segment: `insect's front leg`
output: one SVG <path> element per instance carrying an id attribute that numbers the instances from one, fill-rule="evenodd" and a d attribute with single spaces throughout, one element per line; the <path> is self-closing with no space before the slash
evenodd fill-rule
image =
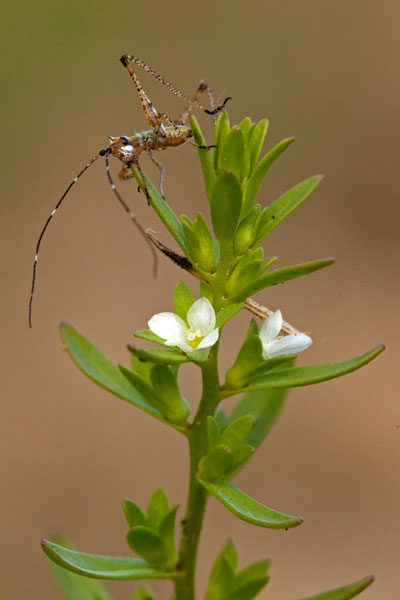
<path id="1" fill-rule="evenodd" d="M 143 190 L 145 194 L 148 204 L 150 204 L 151 197 L 144 177 L 144 174 L 138 162 L 132 163 L 137 169 L 142 179 L 143 185 Z M 119 178 L 123 180 L 128 180 L 134 177 L 132 170 L 124 164 L 119 173 Z M 140 190 L 140 185 L 139 188 Z"/>

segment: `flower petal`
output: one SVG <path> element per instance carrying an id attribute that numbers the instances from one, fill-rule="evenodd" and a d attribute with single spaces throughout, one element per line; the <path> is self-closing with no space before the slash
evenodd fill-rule
<path id="1" fill-rule="evenodd" d="M 260 331 L 259 336 L 264 346 L 276 339 L 282 327 L 283 320 L 281 312 L 278 308 L 278 310 L 265 320 L 262 326 Z"/>
<path id="2" fill-rule="evenodd" d="M 214 309 L 208 299 L 204 297 L 201 297 L 191 306 L 187 314 L 187 320 L 190 328 L 195 332 L 199 330 L 204 338 L 213 331 L 215 327 L 216 318 Z"/>
<path id="3" fill-rule="evenodd" d="M 193 348 L 187 343 L 182 340 L 178 339 L 170 339 L 166 341 L 165 340 L 165 345 L 169 347 L 176 347 L 180 348 L 183 352 L 187 353 L 193 351 Z"/>
<path id="4" fill-rule="evenodd" d="M 169 312 L 162 313 L 159 313 L 153 316 L 148 322 L 149 329 L 155 334 L 169 342 L 171 340 L 187 343 L 187 333 L 188 329 L 184 321 L 176 314 Z"/>
<path id="5" fill-rule="evenodd" d="M 197 347 L 197 349 L 207 348 L 212 346 L 217 342 L 219 335 L 219 329 L 217 328 L 210 333 L 205 337 L 203 339 Z"/>
<path id="6" fill-rule="evenodd" d="M 275 340 L 268 344 L 266 350 L 268 358 L 273 358 L 279 356 L 283 356 L 291 354 L 296 354 L 308 348 L 312 343 L 312 339 L 307 335 L 303 333 L 299 333 L 297 334 L 292 334 L 279 339 Z"/>

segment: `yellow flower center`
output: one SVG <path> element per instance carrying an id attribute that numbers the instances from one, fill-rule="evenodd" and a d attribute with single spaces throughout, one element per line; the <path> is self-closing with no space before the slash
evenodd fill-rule
<path id="1" fill-rule="evenodd" d="M 188 331 L 187 335 L 187 339 L 190 346 L 194 349 L 198 346 L 200 342 L 203 338 L 202 332 L 199 330 L 194 331 L 191 327 Z"/>

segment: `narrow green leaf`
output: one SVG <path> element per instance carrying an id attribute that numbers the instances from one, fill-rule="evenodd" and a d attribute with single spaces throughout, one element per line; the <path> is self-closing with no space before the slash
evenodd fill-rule
<path id="1" fill-rule="evenodd" d="M 199 481 L 207 490 L 211 494 L 234 514 L 239 518 L 252 524 L 262 527 L 278 529 L 289 528 L 297 526 L 301 524 L 303 520 L 301 517 L 294 517 L 271 509 L 265 506 L 248 496 L 242 491 L 228 483 L 213 483 L 204 481 L 199 478 Z"/>
<path id="2" fill-rule="evenodd" d="M 147 510 L 147 519 L 150 527 L 156 530 L 158 530 L 159 525 L 166 515 L 170 512 L 170 508 L 168 498 L 166 493 L 163 488 L 157 488 L 153 493 L 149 500 Z"/>
<path id="3" fill-rule="evenodd" d="M 221 432 L 220 439 L 220 443 L 226 445 L 233 451 L 237 451 L 243 445 L 249 434 L 252 428 L 253 422 L 251 415 L 244 415 L 235 420 L 231 423 Z"/>
<path id="4" fill-rule="evenodd" d="M 156 418 L 165 421 L 161 412 L 149 403 L 148 399 L 144 396 L 126 379 L 117 366 L 97 350 L 97 348 L 70 325 L 62 324 L 60 330 L 62 339 L 66 346 L 71 357 L 83 373 L 102 387 L 150 414 Z"/>
<path id="5" fill-rule="evenodd" d="M 251 335 L 247 335 L 243 344 L 233 365 L 228 370 L 226 373 L 226 387 L 233 389 L 243 387 L 246 383 L 252 371 L 260 366 L 264 362 L 262 356 L 262 343 L 259 335 L 255 334 Z"/>
<path id="6" fill-rule="evenodd" d="M 183 251 L 186 255 L 187 249 L 184 234 L 180 221 L 168 204 L 161 196 L 156 187 L 152 183 L 146 175 L 144 177 L 151 199 L 150 204 Z M 132 171 L 140 186 L 142 180 L 140 174 L 134 166 L 131 166 Z"/>
<path id="7" fill-rule="evenodd" d="M 149 405 L 162 414 L 162 404 L 149 383 L 139 375 L 126 367 L 122 365 L 118 365 L 119 370 L 122 374 L 135 389 L 145 398 Z"/>
<path id="8" fill-rule="evenodd" d="M 183 363 L 189 362 L 189 360 L 186 356 L 171 349 L 163 348 L 138 348 L 130 344 L 127 347 L 131 353 L 139 358 L 143 362 L 148 362 L 153 364 L 170 365 L 179 365 Z"/>
<path id="9" fill-rule="evenodd" d="M 227 244 L 231 243 L 238 221 L 240 215 L 242 198 L 242 190 L 239 181 L 233 172 L 224 172 L 218 175 L 213 191 L 211 201 L 211 215 L 215 235 L 221 244 Z"/>
<path id="10" fill-rule="evenodd" d="M 231 592 L 229 596 L 229 600 L 252 600 L 261 590 L 269 582 L 270 576 L 260 577 L 260 578 L 249 581 L 245 583 L 241 586 L 236 588 Z"/>
<path id="11" fill-rule="evenodd" d="M 221 329 L 230 319 L 244 308 L 243 303 L 234 303 L 221 308 L 218 312 L 216 316 L 216 327 Z"/>
<path id="12" fill-rule="evenodd" d="M 187 317 L 187 313 L 189 309 L 195 301 L 195 299 L 190 289 L 184 281 L 180 281 L 175 288 L 174 295 L 173 308 L 173 312 L 182 318 L 186 322 Z"/>
<path id="13" fill-rule="evenodd" d="M 168 556 L 166 545 L 160 535 L 148 527 L 140 526 L 136 526 L 128 531 L 127 536 L 127 541 L 130 547 L 149 564 L 157 566 L 162 565 L 164 566 Z"/>
<path id="14" fill-rule="evenodd" d="M 217 172 L 217 166 L 219 158 L 219 152 L 223 144 L 226 137 L 230 131 L 230 127 L 229 118 L 226 112 L 222 111 L 218 116 L 215 128 L 214 145 L 215 143 L 214 156 L 214 168 Z"/>
<path id="15" fill-rule="evenodd" d="M 262 578 L 266 576 L 269 570 L 271 564 L 270 560 L 262 560 L 251 564 L 246 567 L 236 574 L 234 582 L 235 588 L 239 588 L 246 583 L 250 581 L 255 580 Z"/>
<path id="16" fill-rule="evenodd" d="M 374 348 L 368 352 L 346 361 L 334 363 L 319 364 L 302 367 L 293 367 L 286 369 L 273 370 L 263 377 L 254 381 L 241 391 L 258 391 L 270 388 L 285 388 L 303 386 L 317 383 L 345 375 L 358 369 L 367 364 L 382 352 L 385 347 L 381 345 Z"/>
<path id="17" fill-rule="evenodd" d="M 232 471 L 233 465 L 233 459 L 232 450 L 226 445 L 219 444 L 212 448 L 199 462 L 199 475 L 200 479 L 210 482 L 215 482 L 227 476 Z"/>
<path id="18" fill-rule="evenodd" d="M 285 282 L 314 272 L 331 265 L 336 261 L 332 258 L 322 259 L 301 264 L 285 267 L 271 271 L 263 275 L 248 285 L 241 288 L 239 293 L 230 297 L 231 301 L 239 301 L 267 287 Z"/>
<path id="19" fill-rule="evenodd" d="M 164 346 L 165 346 L 164 341 L 166 340 L 164 340 L 152 332 L 151 330 L 147 329 L 142 329 L 144 330 L 139 330 L 134 333 L 134 337 L 163 345 Z"/>
<path id="20" fill-rule="evenodd" d="M 168 552 L 168 561 L 170 565 L 174 566 L 177 562 L 179 557 L 175 547 L 174 539 L 175 535 L 175 523 L 176 515 L 179 505 L 177 505 L 171 509 L 171 510 L 164 518 L 160 524 L 159 529 L 159 533 L 165 544 Z"/>
<path id="21" fill-rule="evenodd" d="M 129 526 L 131 528 L 139 525 L 146 526 L 148 525 L 146 516 L 137 504 L 130 500 L 125 500 L 122 505 L 125 516 Z"/>
<path id="22" fill-rule="evenodd" d="M 140 559 L 129 558 L 125 557 L 113 557 L 83 553 L 60 546 L 47 540 L 42 540 L 42 548 L 49 558 L 66 569 L 78 574 L 97 579 L 120 580 L 149 579 L 174 579 L 180 576 L 178 572 L 167 572 L 156 569 L 146 562 Z"/>
<path id="23" fill-rule="evenodd" d="M 101 582 L 77 574 L 67 570 L 51 560 L 49 560 L 50 569 L 63 595 L 66 600 L 112 600 L 112 597 Z M 54 535 L 51 541 L 73 550 L 74 548 L 70 541 L 60 535 Z"/>
<path id="24" fill-rule="evenodd" d="M 131 354 L 131 370 L 138 374 L 140 376 L 148 383 L 150 384 L 150 374 L 153 363 L 148 361 L 147 359 L 141 358 L 132 353 Z M 128 347 L 129 350 L 129 344 Z"/>
<path id="25" fill-rule="evenodd" d="M 249 117 L 245 117 L 241 122 L 239 126 L 243 133 L 245 137 L 246 138 L 250 131 L 255 125 L 253 122 Z"/>
<path id="26" fill-rule="evenodd" d="M 141 584 L 136 589 L 133 598 L 133 600 L 155 600 L 155 598 L 150 589 L 145 585 Z"/>
<path id="27" fill-rule="evenodd" d="M 217 557 L 214 563 L 210 574 L 206 593 L 205 600 L 225 600 L 229 595 L 237 565 L 238 557 L 233 543 L 229 541 Z"/>
<path id="28" fill-rule="evenodd" d="M 252 392 L 245 395 L 240 399 L 238 403 L 229 416 L 229 420 L 232 421 L 244 415 L 251 415 L 253 422 L 252 430 L 244 441 L 255 448 L 257 448 L 267 435 L 276 421 L 283 407 L 285 397 L 288 391 L 287 388 L 270 388 L 270 389 L 257 392 Z"/>
<path id="29" fill-rule="evenodd" d="M 250 149 L 251 171 L 253 170 L 260 153 L 266 137 L 269 125 L 268 119 L 261 119 L 255 126 L 249 141 Z"/>
<path id="30" fill-rule="evenodd" d="M 236 174 L 239 179 L 240 180 L 247 175 L 250 167 L 249 155 L 245 149 L 245 142 L 243 133 L 239 127 L 234 126 L 224 140 L 219 149 L 218 156 L 218 163 L 217 168 L 218 172 L 227 171 L 231 171 Z"/>
<path id="31" fill-rule="evenodd" d="M 375 581 L 373 576 L 370 576 L 352 584 L 316 595 L 311 597 L 304 598 L 301 600 L 349 600 L 354 597 L 360 593 Z"/>
<path id="32" fill-rule="evenodd" d="M 288 216 L 307 199 L 323 180 L 324 175 L 315 175 L 301 182 L 286 192 L 276 200 L 268 207 L 262 211 L 258 226 L 258 231 L 253 246 L 259 243 Z M 246 192 L 246 203 L 249 190 L 249 185 Z"/>
<path id="33" fill-rule="evenodd" d="M 265 155 L 253 169 L 253 171 L 248 181 L 244 197 L 243 205 L 242 216 L 245 217 L 253 205 L 255 201 L 261 185 L 269 170 L 277 159 L 293 142 L 295 138 L 289 138 L 280 142 Z M 257 240 L 254 244 L 258 244 Z"/>
<path id="34" fill-rule="evenodd" d="M 198 154 L 203 174 L 207 197 L 210 200 L 213 187 L 215 181 L 214 162 L 214 153 L 215 149 L 211 149 L 207 150 L 203 149 L 198 149 Z M 199 146 L 206 146 L 208 145 L 202 133 L 197 119 L 192 114 L 189 119 L 191 129 L 192 129 L 194 140 Z"/>
<path id="35" fill-rule="evenodd" d="M 215 236 L 221 244 L 227 244 L 232 241 L 239 218 L 242 201 L 242 189 L 235 173 L 224 173 L 219 174 L 215 183 L 211 199 L 211 215 Z"/>

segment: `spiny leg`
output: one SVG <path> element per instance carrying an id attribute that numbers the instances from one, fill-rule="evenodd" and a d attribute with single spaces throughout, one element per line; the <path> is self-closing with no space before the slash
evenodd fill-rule
<path id="1" fill-rule="evenodd" d="M 147 236 L 145 231 L 137 220 L 134 214 L 126 203 L 120 195 L 112 179 L 109 167 L 109 156 L 110 152 L 109 150 L 104 153 L 105 158 L 106 170 L 107 176 L 113 191 L 117 198 L 120 203 L 131 219 L 132 221 L 146 241 L 150 248 L 153 258 L 153 276 L 156 277 L 157 271 L 158 258 L 153 246 Z"/>
<path id="2" fill-rule="evenodd" d="M 165 196 L 163 186 L 165 174 L 165 169 L 161 162 L 153 156 L 152 152 L 148 152 L 148 154 L 153 163 L 155 164 L 160 171 L 160 175 L 159 188 L 160 186 L 161 195 L 164 201 L 165 201 Z"/>
<path id="3" fill-rule="evenodd" d="M 71 182 L 57 203 L 47 219 L 42 229 L 38 239 L 35 251 L 35 255 L 33 267 L 33 272 L 30 296 L 29 301 L 29 308 L 28 315 L 29 327 L 32 328 L 32 305 L 35 287 L 36 279 L 36 272 L 40 247 L 42 239 L 49 224 L 53 217 L 65 198 L 72 187 L 89 167 L 98 159 L 102 151 L 100 151 L 97 155 L 92 158 Z"/>
<path id="4" fill-rule="evenodd" d="M 174 122 L 174 124 L 179 125 L 183 125 L 192 113 L 193 109 L 193 103 L 198 101 L 201 96 L 204 92 L 208 92 L 207 93 L 212 111 L 214 110 L 216 105 L 214 95 L 212 89 L 208 84 L 203 81 L 200 81 L 199 85 L 190 104 L 186 109 Z M 214 121 L 216 120 L 216 116 L 214 114 Z"/>
<path id="5" fill-rule="evenodd" d="M 134 82 L 139 94 L 140 98 L 146 117 L 151 125 L 150 118 L 147 111 L 150 109 L 151 115 L 154 116 L 157 112 L 145 93 L 133 70 L 128 63 L 133 63 L 139 66 L 154 77 L 169 89 L 173 93 L 189 104 L 206 113 L 207 114 L 214 115 L 220 112 L 225 106 L 230 97 L 225 99 L 222 105 L 216 107 L 210 110 L 199 104 L 197 100 L 191 100 L 166 79 L 153 69 L 146 63 L 139 58 L 129 54 L 125 54 L 120 59 L 121 62 L 127 70 Z M 149 106 L 145 106 L 147 102 Z"/>

